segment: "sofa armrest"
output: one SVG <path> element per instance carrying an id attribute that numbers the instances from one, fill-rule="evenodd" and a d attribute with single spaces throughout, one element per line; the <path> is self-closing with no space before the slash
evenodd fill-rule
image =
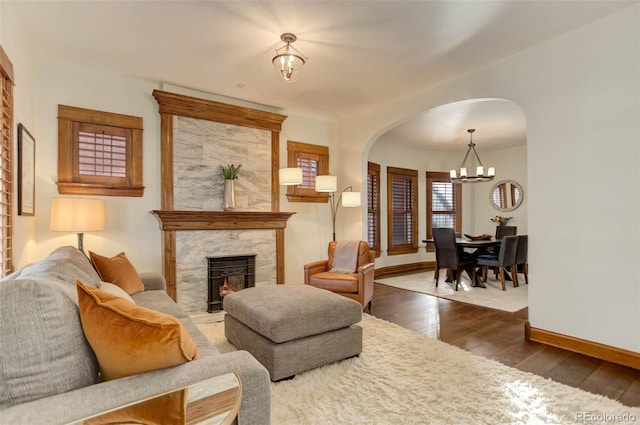
<path id="1" fill-rule="evenodd" d="M 159 273 L 155 272 L 144 272 L 142 273 L 138 273 L 144 285 L 146 291 L 151 290 L 166 290 L 166 281 L 163 275 Z"/>
<path id="2" fill-rule="evenodd" d="M 270 424 L 270 380 L 267 370 L 245 351 L 238 351 L 215 356 L 208 357 L 169 368 L 113 380 L 10 407 L 0 411 L 1 423 L 41 425 L 74 424 L 83 419 L 166 393 L 184 388 L 214 377 L 231 372 L 236 372 L 241 378 L 243 391 L 238 423 L 242 425 L 249 424 Z"/>

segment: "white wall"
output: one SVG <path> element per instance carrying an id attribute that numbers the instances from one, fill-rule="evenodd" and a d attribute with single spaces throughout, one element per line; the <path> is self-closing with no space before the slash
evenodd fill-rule
<path id="1" fill-rule="evenodd" d="M 472 226 L 473 234 L 494 234 L 496 224 L 489 220 L 496 215 L 514 217 L 507 223 L 518 227 L 518 234 L 528 234 L 528 206 L 527 157 L 527 146 L 518 146 L 513 148 L 479 152 L 483 163 L 495 166 L 496 170 L 496 176 L 494 181 L 474 185 L 474 202 L 472 210 L 474 221 Z M 490 194 L 492 186 L 502 180 L 514 180 L 522 186 L 524 194 L 522 203 L 516 210 L 508 212 L 496 210 L 490 203 Z"/>
<path id="2" fill-rule="evenodd" d="M 36 149 L 38 149 L 40 141 L 38 135 L 35 113 L 34 72 L 34 66 L 30 47 L 27 42 L 24 31 L 28 29 L 22 27 L 6 13 L 1 13 L 0 18 L 0 43 L 13 64 L 15 81 L 14 94 L 14 153 L 14 170 L 17 170 L 17 140 L 18 136 L 17 129 L 18 123 L 22 123 L 36 139 Z M 17 197 L 15 197 L 13 206 L 14 218 L 14 228 L 13 255 L 14 265 L 30 263 L 35 260 L 34 254 L 36 242 L 36 219 L 32 216 L 17 216 Z M 17 178 L 14 177 L 14 193 L 17 193 Z M 36 201 L 36 208 L 40 207 Z"/>
<path id="3" fill-rule="evenodd" d="M 340 123 L 340 140 L 350 142 L 349 153 L 358 148 L 361 153 L 361 182 L 365 175 L 369 147 L 380 134 L 394 124 L 421 111 L 440 105 L 465 99 L 487 97 L 505 98 L 518 104 L 524 111 L 527 121 L 527 178 L 528 232 L 530 236 L 530 262 L 529 316 L 532 326 L 638 352 L 640 348 L 640 272 L 637 266 L 640 258 L 640 167 L 640 85 L 640 6 L 634 5 L 597 22 L 453 80 L 419 92 L 390 104 Z M 367 216 L 361 211 L 361 222 Z"/>

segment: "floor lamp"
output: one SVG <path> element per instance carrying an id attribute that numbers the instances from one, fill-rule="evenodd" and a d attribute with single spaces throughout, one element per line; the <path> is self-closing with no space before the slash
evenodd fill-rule
<path id="1" fill-rule="evenodd" d="M 77 236 L 78 250 L 84 253 L 83 244 L 83 238 L 84 232 L 95 231 L 101 231 L 105 229 L 105 208 L 104 201 L 100 199 L 70 198 L 52 198 L 50 222 L 50 230 L 55 231 L 77 232 Z"/>
<path id="2" fill-rule="evenodd" d="M 315 190 L 318 192 L 330 193 L 329 199 L 331 208 L 332 220 L 332 227 L 333 241 L 337 240 L 336 239 L 335 224 L 338 207 L 341 205 L 344 207 L 358 207 L 361 205 L 360 200 L 361 196 L 360 192 L 353 191 L 351 186 L 346 187 L 341 193 L 337 201 L 335 199 L 335 192 L 337 192 L 337 176 L 323 175 L 325 176 L 316 176 L 316 185 Z"/>

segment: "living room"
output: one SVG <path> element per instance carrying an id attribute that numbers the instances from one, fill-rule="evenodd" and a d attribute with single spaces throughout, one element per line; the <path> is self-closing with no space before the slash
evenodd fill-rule
<path id="1" fill-rule="evenodd" d="M 537 283 L 529 288 L 529 320 L 532 327 L 619 349 L 640 355 L 640 277 L 635 267 L 640 257 L 640 196 L 638 171 L 640 122 L 638 26 L 640 7 L 632 1 L 571 31 L 434 84 L 426 84 L 410 93 L 350 116 L 315 119 L 303 110 L 284 110 L 243 100 L 242 90 L 224 96 L 164 82 L 163 78 L 143 79 L 44 55 L 29 37 L 29 16 L 18 12 L 18 4 L 0 3 L 0 42 L 13 63 L 16 75 L 15 98 L 15 123 L 23 123 L 36 138 L 36 215 L 14 218 L 14 263 L 17 268 L 41 259 L 61 245 L 75 245 L 75 235 L 49 231 L 50 200 L 57 196 L 57 107 L 61 104 L 142 117 L 144 122 L 144 196 L 139 198 L 106 197 L 107 231 L 85 234 L 85 247 L 108 256 L 124 250 L 138 270 L 162 271 L 162 233 L 155 218 L 148 212 L 161 207 L 161 121 L 152 92 L 159 89 L 288 115 L 280 134 L 280 168 L 286 167 L 286 141 L 290 140 L 330 147 L 330 173 L 338 176 L 340 187 L 352 186 L 363 191 L 370 152 L 380 135 L 409 117 L 439 106 L 470 99 L 497 98 L 513 100 L 524 112 L 527 125 L 526 166 L 527 229 L 530 235 L 530 278 Z M 304 264 L 324 257 L 331 237 L 331 224 L 327 204 L 290 203 L 281 189 L 280 211 L 295 211 L 285 230 L 285 277 L 288 282 L 302 282 Z M 366 234 L 366 210 L 341 208 L 336 228 L 339 239 L 363 239 Z M 486 232 L 487 212 L 475 218 L 475 226 L 464 230 L 470 233 Z M 280 32 L 296 29 L 282 27 L 272 31 L 275 44 Z M 274 72 L 269 60 L 265 72 Z M 312 74 L 305 72 L 299 85 Z M 456 154 L 452 168 L 461 160 Z M 395 260 L 410 263 L 419 259 Z"/>

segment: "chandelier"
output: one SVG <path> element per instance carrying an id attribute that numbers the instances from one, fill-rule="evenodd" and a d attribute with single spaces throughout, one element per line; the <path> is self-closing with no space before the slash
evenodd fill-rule
<path id="1" fill-rule="evenodd" d="M 472 139 L 475 129 L 469 129 L 467 130 L 470 135 L 470 141 L 468 145 L 468 149 L 459 169 L 460 170 L 450 169 L 450 179 L 452 183 L 469 183 L 484 182 L 493 180 L 495 176 L 495 167 L 488 167 L 486 174 L 481 161 L 475 149 L 475 144 Z M 474 154 L 477 162 L 476 171 L 476 175 L 469 175 L 468 172 L 467 161 L 471 152 Z"/>
<path id="2" fill-rule="evenodd" d="M 297 81 L 299 79 L 302 69 L 308 58 L 292 46 L 291 43 L 295 42 L 297 38 L 293 33 L 283 33 L 280 38 L 287 44 L 277 49 L 276 50 L 276 55 L 271 61 L 278 71 L 280 78 L 284 81 L 289 83 Z"/>

